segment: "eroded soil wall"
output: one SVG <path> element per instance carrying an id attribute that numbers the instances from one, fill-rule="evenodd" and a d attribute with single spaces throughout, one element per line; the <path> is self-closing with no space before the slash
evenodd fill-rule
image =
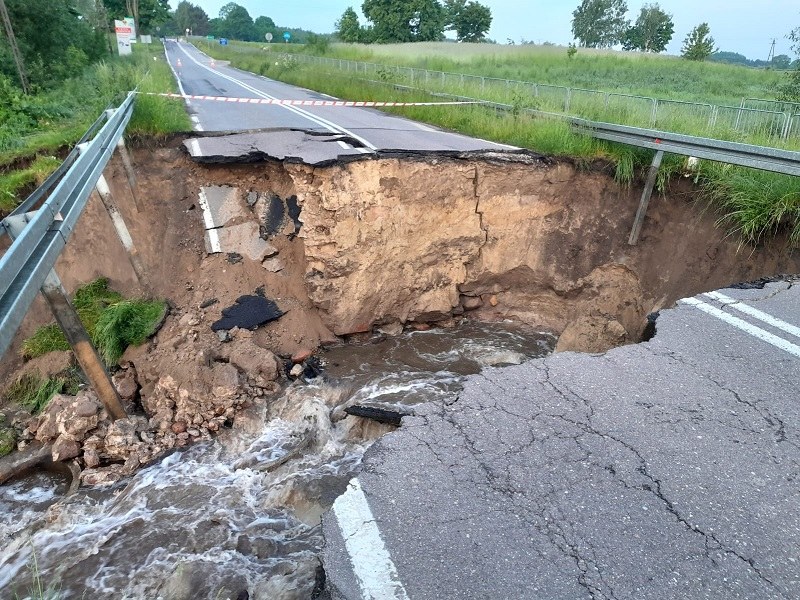
<path id="1" fill-rule="evenodd" d="M 440 320 L 466 309 L 478 309 L 484 318 L 512 318 L 563 334 L 559 348 L 600 351 L 612 345 L 639 340 L 648 315 L 681 298 L 734 283 L 785 272 L 798 273 L 798 260 L 779 238 L 760 248 L 740 247 L 737 239 L 715 225 L 720 216 L 691 200 L 696 197 L 689 184 L 673 186 L 677 191 L 653 199 L 639 244 L 632 248 L 626 242 L 642 190 L 620 186 L 606 173 L 581 171 L 568 163 L 525 158 L 367 160 L 324 169 L 288 165 L 303 211 L 307 285 L 311 299 L 321 309 L 325 323 L 339 335 L 366 330 L 379 323 Z"/>

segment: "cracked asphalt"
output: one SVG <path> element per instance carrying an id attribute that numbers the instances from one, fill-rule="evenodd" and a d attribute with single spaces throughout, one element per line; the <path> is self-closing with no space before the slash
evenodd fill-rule
<path id="1" fill-rule="evenodd" d="M 647 343 L 619 348 L 602 355 L 564 353 L 468 378 L 462 393 L 448 404 L 428 404 L 370 449 L 358 479 L 409 599 L 702 599 L 784 599 L 800 597 L 800 404 L 797 391 L 800 358 L 684 303 L 660 314 L 655 338 Z M 353 600 L 365 597 L 358 582 L 333 511 L 324 516 L 326 546 L 324 562 L 332 597 Z M 768 284 L 763 290 L 726 290 L 722 293 L 794 325 L 800 323 L 800 287 L 785 282 Z M 794 344 L 798 338 L 701 294 L 698 298 Z"/>

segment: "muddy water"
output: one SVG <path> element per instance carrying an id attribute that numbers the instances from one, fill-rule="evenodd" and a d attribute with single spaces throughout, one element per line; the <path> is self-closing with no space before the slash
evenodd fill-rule
<path id="1" fill-rule="evenodd" d="M 56 475 L 38 474 L 0 489 L 0 596 L 26 598 L 35 586 L 53 586 L 65 597 L 162 598 L 169 600 L 196 598 L 235 598 L 246 589 L 252 598 L 278 600 L 311 597 L 322 581 L 318 554 L 323 542 L 319 519 L 358 470 L 366 447 L 391 427 L 344 415 L 343 407 L 354 404 L 411 412 L 416 403 L 455 397 L 465 375 L 479 372 L 483 366 L 513 364 L 550 352 L 555 340 L 549 336 L 504 324 L 486 325 L 469 323 L 451 331 L 420 332 L 333 348 L 324 353 L 324 375 L 294 384 L 260 413 L 255 406 L 246 433 L 229 430 L 213 442 L 171 455 L 112 488 L 80 491 L 67 499 L 61 499 L 68 482 Z M 40 575 L 37 581 L 32 566 L 34 558 Z"/>

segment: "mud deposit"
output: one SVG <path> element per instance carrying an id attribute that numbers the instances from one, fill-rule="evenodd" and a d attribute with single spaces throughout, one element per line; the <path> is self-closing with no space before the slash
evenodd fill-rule
<path id="1" fill-rule="evenodd" d="M 191 163 L 176 140 L 164 147 L 141 148 L 135 153 L 142 213 L 136 211 L 119 164 L 112 162 L 106 175 L 149 275 L 150 289 L 141 288 L 98 200 L 92 199 L 56 269 L 69 290 L 103 275 L 124 295 L 150 294 L 169 299 L 172 309 L 157 337 L 125 354 L 114 380 L 134 416 L 111 424 L 97 404 L 77 439 L 65 439 L 85 487 L 61 501 L 69 482 L 40 474 L 0 488 L 0 590 L 24 597 L 32 582 L 29 564 L 35 554 L 46 583 L 54 582 L 71 595 L 174 599 L 232 597 L 247 589 L 251 598 L 308 598 L 321 587 L 319 517 L 358 470 L 365 447 L 392 427 L 346 413 L 352 405 L 409 413 L 418 402 L 455 400 L 462 377 L 488 366 L 512 365 L 555 349 L 597 352 L 642 339 L 650 315 L 681 298 L 739 281 L 800 270 L 800 262 L 779 236 L 762 248 L 743 248 L 715 224 L 720 216 L 691 202 L 696 193 L 687 182 L 652 202 L 638 247 L 626 244 L 641 190 L 620 187 L 606 173 L 526 155 L 384 157 L 322 167 L 291 163 L 204 165 Z M 56 442 L 65 435 L 56 419 L 44 425 L 20 414 L 10 416 L 24 441 Z M 33 328 L 51 319 L 39 299 L 0 369 L 7 382 L 21 366 L 13 351 Z M 259 313 L 255 332 L 237 328 L 228 320 Z M 63 360 L 39 360 L 43 372 Z M 321 356 L 326 364 L 321 378 L 313 360 Z"/>

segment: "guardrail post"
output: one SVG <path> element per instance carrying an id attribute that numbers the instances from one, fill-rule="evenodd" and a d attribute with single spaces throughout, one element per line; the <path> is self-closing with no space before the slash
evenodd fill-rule
<path id="1" fill-rule="evenodd" d="M 141 208 L 138 199 L 136 191 L 136 180 L 132 162 L 130 155 L 127 150 L 123 137 L 120 137 L 117 146 L 123 165 L 130 188 L 132 196 L 137 212 L 141 212 Z M 106 113 L 109 119 L 116 111 L 114 110 L 107 110 Z"/>
<path id="2" fill-rule="evenodd" d="M 140 256 L 134 244 L 128 228 L 121 214 L 114 201 L 112 193 L 104 176 L 101 174 L 96 185 L 95 189 L 101 200 L 113 224 L 118 237 L 125 250 L 138 281 L 143 290 L 149 294 L 151 291 L 150 283 Z"/>
<path id="3" fill-rule="evenodd" d="M 127 414 L 112 381 L 75 309 L 72 305 L 60 280 L 55 272 L 51 270 L 42 286 L 41 291 L 55 318 L 65 335 L 81 368 L 109 414 L 112 420 L 126 418 Z"/>
<path id="4" fill-rule="evenodd" d="M 658 150 L 655 155 L 649 171 L 644 190 L 629 239 L 628 243 L 632 246 L 636 246 L 641 231 L 648 207 L 649 203 L 657 178 L 658 173 L 664 154 L 664 150 Z"/>

